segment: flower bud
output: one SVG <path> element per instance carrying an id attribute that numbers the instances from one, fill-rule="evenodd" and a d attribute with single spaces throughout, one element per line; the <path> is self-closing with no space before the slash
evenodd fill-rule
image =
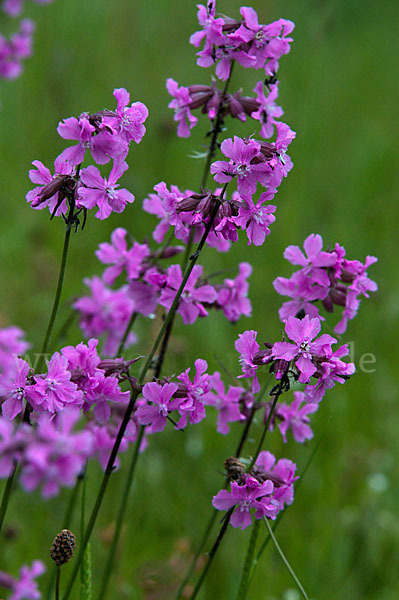
<path id="1" fill-rule="evenodd" d="M 55 563 L 57 567 L 61 566 L 68 562 L 72 558 L 74 551 L 76 543 L 75 535 L 69 529 L 64 529 L 55 537 L 50 550 L 50 555 L 52 559 Z"/>

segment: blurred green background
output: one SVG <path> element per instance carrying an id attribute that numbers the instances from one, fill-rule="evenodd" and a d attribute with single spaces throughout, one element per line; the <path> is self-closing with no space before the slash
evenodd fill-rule
<path id="1" fill-rule="evenodd" d="M 172 345 L 174 354 L 164 373 L 186 368 L 199 356 L 208 360 L 211 369 L 217 368 L 215 356 L 219 356 L 233 372 L 239 373 L 233 343 L 243 329 L 257 328 L 261 340 L 276 340 L 282 328 L 276 313 L 281 301 L 270 283 L 277 275 L 289 276 L 292 270 L 281 255 L 288 244 L 301 244 L 309 233 L 320 232 L 327 247 L 338 241 L 346 247 L 348 257 L 363 260 L 368 253 L 380 258 L 369 274 L 379 285 L 379 292 L 361 304 L 358 318 L 350 323 L 344 341 L 352 341 L 355 362 L 368 352 L 375 356 L 374 373 L 359 371 L 345 387 L 338 386 L 327 396 L 313 420 L 315 437 L 309 445 L 283 444 L 278 433 L 269 437 L 268 448 L 279 456 L 291 457 L 301 471 L 323 431 L 320 446 L 294 501 L 276 535 L 311 599 L 393 600 L 398 597 L 399 490 L 397 460 L 398 441 L 397 376 L 398 348 L 397 206 L 394 194 L 397 181 L 397 132 L 392 125 L 398 112 L 395 84 L 397 45 L 397 1 L 252 1 L 263 23 L 282 17 L 296 21 L 292 51 L 280 61 L 280 102 L 285 112 L 284 120 L 298 133 L 290 151 L 296 166 L 277 194 L 277 219 L 264 247 L 247 247 L 244 237 L 225 257 L 208 248 L 201 262 L 213 271 L 248 260 L 255 266 L 251 281 L 252 317 L 231 326 L 218 312 L 188 328 L 177 325 Z M 146 135 L 140 146 L 131 148 L 124 183 L 137 196 L 135 205 L 101 223 L 91 215 L 85 232 L 73 236 L 63 297 L 64 301 L 83 292 L 82 278 L 102 272 L 93 252 L 117 225 L 125 227 L 141 240 L 157 222 L 141 211 L 141 201 L 159 180 L 195 189 L 200 181 L 202 162 L 188 157 L 194 150 L 201 151 L 209 124 L 204 118 L 187 140 L 177 139 L 165 87 L 166 77 L 173 77 L 182 85 L 208 82 L 212 72 L 195 66 L 195 49 L 188 44 L 189 35 L 197 29 L 195 2 L 128 0 L 58 0 L 46 7 L 27 2 L 25 15 L 36 20 L 35 52 L 18 81 L 1 83 L 0 140 L 1 158 L 0 325 L 17 324 L 25 330 L 34 350 L 39 348 L 52 300 L 64 232 L 62 220 L 50 222 L 48 212 L 32 211 L 25 202 L 30 162 L 38 158 L 49 167 L 66 144 L 55 132 L 59 119 L 115 105 L 111 90 L 123 86 L 150 108 Z M 214 417 L 182 434 L 171 430 L 150 440 L 150 446 L 141 459 L 109 598 L 171 599 L 209 515 L 211 497 L 220 489 L 223 460 L 231 454 L 241 430 L 235 426 L 227 438 L 215 434 Z M 3 567 L 16 573 L 18 564 L 40 557 L 49 565 L 48 548 L 58 530 L 68 491 L 46 503 L 38 494 L 26 495 L 19 488 L 11 501 L 9 539 L 2 542 Z M 230 528 L 199 597 L 234 599 L 250 533 Z M 294 585 L 272 545 L 263 556 L 248 598 L 295 600 Z M 101 573 L 121 483 L 121 473 L 116 474 L 92 544 L 95 582 Z M 236 68 L 231 89 L 241 87 L 249 94 L 261 75 Z M 238 18 L 239 0 L 218 0 L 218 10 Z M 148 347 L 155 332 L 141 322 L 139 354 Z M 229 135 L 257 130 L 252 122 L 243 127 L 229 121 Z M 90 488 L 96 489 L 101 470 L 93 466 L 89 474 Z M 78 329 L 71 329 L 68 344 L 80 341 Z M 59 314 L 58 327 L 69 313 L 66 303 Z M 245 449 L 249 456 L 256 446 L 253 440 Z M 262 431 L 259 424 L 253 430 L 255 441 Z"/>

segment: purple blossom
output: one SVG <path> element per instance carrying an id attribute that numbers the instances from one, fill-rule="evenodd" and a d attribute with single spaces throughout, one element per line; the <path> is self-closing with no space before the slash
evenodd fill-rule
<path id="1" fill-rule="evenodd" d="M 145 273 L 141 282 L 136 280 L 130 281 L 128 293 L 134 304 L 134 311 L 147 316 L 155 313 L 162 290 L 166 283 L 167 279 L 167 275 L 158 271 L 157 267 L 150 267 Z"/>
<path id="2" fill-rule="evenodd" d="M 22 60 L 31 56 L 32 52 L 32 47 L 33 35 L 35 28 L 34 22 L 29 19 L 24 19 L 20 21 L 19 30 L 8 39 L 0 34 L 0 76 L 9 79 L 15 79 L 22 73 Z"/>
<path id="3" fill-rule="evenodd" d="M 137 408 L 135 415 L 138 421 L 142 425 L 150 425 L 150 433 L 162 432 L 165 427 L 168 415 L 171 411 L 178 409 L 181 403 L 181 399 L 171 399 L 179 387 L 174 383 L 167 383 L 160 385 L 154 382 L 151 382 L 144 385 L 143 390 L 143 396 L 147 403 L 152 403 L 142 405 Z"/>
<path id="4" fill-rule="evenodd" d="M 325 319 L 319 313 L 319 309 L 314 303 L 315 300 L 325 298 L 328 292 L 327 288 L 315 283 L 300 270 L 296 272 L 288 279 L 281 277 L 276 278 L 273 282 L 274 287 L 278 293 L 293 298 L 293 301 L 285 302 L 279 310 L 279 316 L 281 321 L 285 321 L 290 316 L 296 316 L 300 311 L 312 318 Z"/>
<path id="5" fill-rule="evenodd" d="M 190 424 L 194 424 L 198 423 L 205 418 L 206 414 L 204 405 L 211 396 L 209 395 L 210 385 L 209 376 L 206 372 L 208 367 L 206 361 L 198 358 L 195 362 L 196 375 L 195 373 L 192 383 L 189 377 L 190 368 L 187 369 L 176 378 L 182 383 L 179 386 L 179 392 L 177 396 L 180 400 L 180 404 L 178 408 L 181 418 L 176 425 L 178 429 L 184 428 L 187 424 L 187 419 Z"/>
<path id="6" fill-rule="evenodd" d="M 239 194 L 246 197 L 251 197 L 256 192 L 257 182 L 266 187 L 270 184 L 272 170 L 261 153 L 261 145 L 253 139 L 245 140 L 234 135 L 234 141 L 230 138 L 223 141 L 221 145 L 221 150 L 226 157 L 230 158 L 230 162 L 224 161 L 217 161 L 211 164 L 211 173 L 215 175 L 215 181 L 222 183 L 226 183 L 231 181 L 233 177 L 237 177 L 237 186 Z"/>
<path id="7" fill-rule="evenodd" d="M 263 81 L 259 81 L 256 85 L 253 91 L 256 93 L 256 99 L 258 103 L 258 107 L 257 110 L 251 113 L 251 118 L 259 121 L 262 125 L 259 133 L 261 137 L 266 138 L 273 136 L 275 123 L 276 123 L 275 119 L 281 117 L 283 114 L 283 109 L 274 103 L 278 96 L 278 82 L 270 85 L 270 90 L 267 96 L 265 97 Z"/>
<path id="8" fill-rule="evenodd" d="M 38 588 L 38 585 L 35 579 L 44 573 L 46 569 L 44 563 L 39 560 L 34 560 L 31 567 L 24 565 L 20 568 L 19 580 L 3 572 L 0 572 L 0 587 L 3 587 L 12 591 L 11 596 L 8 596 L 8 600 L 39 600 L 42 596 Z"/>
<path id="9" fill-rule="evenodd" d="M 276 211 L 276 206 L 272 205 L 268 205 L 264 206 L 264 203 L 274 198 L 276 190 L 271 189 L 260 195 L 258 202 L 255 204 L 251 197 L 244 198 L 240 207 L 238 215 L 233 218 L 234 223 L 246 231 L 248 239 L 248 246 L 252 243 L 256 246 L 260 246 L 264 243 L 266 236 L 270 234 L 269 225 L 275 221 L 275 217 L 272 213 Z"/>
<path id="10" fill-rule="evenodd" d="M 30 403 L 35 410 L 48 412 L 52 414 L 56 413 L 67 407 L 80 407 L 83 403 L 83 394 L 77 387 L 75 383 L 71 382 L 71 374 L 68 368 L 68 359 L 57 352 L 50 358 L 47 375 L 36 375 L 34 378 L 35 384 L 25 388 L 25 394 Z"/>
<path id="11" fill-rule="evenodd" d="M 16 358 L 14 368 L 4 375 L 0 376 L 0 399 L 2 403 L 2 415 L 8 420 L 12 420 L 23 411 L 25 397 L 25 388 L 30 368 L 29 364 L 21 358 Z"/>
<path id="12" fill-rule="evenodd" d="M 100 171 L 96 167 L 92 166 L 82 169 L 80 176 L 82 184 L 78 189 L 78 199 L 80 205 L 90 209 L 97 205 L 99 209 L 95 216 L 102 220 L 108 218 L 112 212 L 122 213 L 126 205 L 134 201 L 134 195 L 125 189 L 117 189 L 120 185 L 116 182 L 128 168 L 127 162 L 121 161 L 115 161 L 108 178 L 102 178 Z"/>
<path id="13" fill-rule="evenodd" d="M 97 385 L 97 381 L 96 376 L 99 371 L 98 367 L 101 361 L 97 351 L 98 340 L 93 338 L 88 341 L 88 344 L 81 343 L 76 346 L 67 346 L 61 349 L 61 354 L 68 359 L 67 369 L 71 374 L 71 379 L 77 386 L 80 391 L 87 392 Z"/>
<path id="14" fill-rule="evenodd" d="M 317 374 L 318 380 L 316 384 L 312 385 L 307 385 L 305 389 L 306 397 L 307 401 L 314 403 L 320 402 L 324 395 L 326 390 L 334 387 L 335 383 L 345 383 L 346 379 L 352 375 L 355 371 L 355 367 L 354 363 L 346 363 L 341 360 L 342 357 L 349 355 L 349 346 L 346 344 L 336 350 L 326 361 L 322 361 L 318 368 Z"/>
<path id="15" fill-rule="evenodd" d="M 142 264 L 145 258 L 149 257 L 150 251 L 148 245 L 135 242 L 132 247 L 128 250 L 126 238 L 127 234 L 126 230 L 122 228 L 116 228 L 111 235 L 111 244 L 107 243 L 101 243 L 96 253 L 97 258 L 103 263 L 112 265 L 104 271 L 102 279 L 108 285 L 112 285 L 117 277 L 126 269 L 128 279 L 135 279 L 139 278 L 142 268 Z"/>
<path id="16" fill-rule="evenodd" d="M 259 345 L 256 341 L 257 332 L 253 330 L 248 330 L 239 335 L 239 336 L 235 343 L 235 348 L 240 354 L 239 362 L 240 362 L 243 374 L 238 377 L 253 378 L 252 385 L 252 392 L 255 393 L 259 392 L 260 386 L 256 373 L 258 365 L 254 363 L 254 358 L 259 350 Z"/>
<path id="17" fill-rule="evenodd" d="M 11 326 L 12 327 L 0 328 L 0 372 L 5 373 L 10 369 L 12 370 L 15 366 L 15 358 L 25 353 L 30 346 L 30 344 L 24 340 L 25 333 L 19 327 Z"/>
<path id="18" fill-rule="evenodd" d="M 336 256 L 335 252 L 326 252 L 322 251 L 323 242 L 321 236 L 317 234 L 312 234 L 305 239 L 304 246 L 306 257 L 297 246 L 288 246 L 284 253 L 284 257 L 290 262 L 295 265 L 299 265 L 303 267 L 303 272 L 316 283 L 322 286 L 328 286 L 330 282 L 327 273 L 320 267 L 326 267 L 333 266 L 336 262 Z"/>
<path id="19" fill-rule="evenodd" d="M 277 508 L 271 497 L 274 487 L 272 481 L 265 481 L 261 484 L 253 477 L 248 477 L 243 486 L 235 482 L 231 482 L 231 492 L 224 490 L 219 491 L 213 498 L 212 503 L 217 510 L 228 510 L 233 507 L 236 506 L 230 520 L 232 526 L 244 529 L 251 524 L 251 509 L 255 509 L 255 518 L 259 519 L 265 516 L 274 519 L 277 512 Z"/>
<path id="20" fill-rule="evenodd" d="M 96 133 L 96 128 L 92 125 L 85 114 L 78 118 L 70 117 L 59 123 L 57 131 L 63 139 L 72 140 L 77 140 L 78 144 L 64 150 L 58 158 L 62 161 L 67 161 L 72 165 L 79 165 L 84 161 L 86 150 L 90 150 L 94 161 L 98 164 L 106 164 L 112 158 L 116 158 L 123 153 L 120 141 L 116 140 L 110 132 L 105 129 Z"/>
<path id="21" fill-rule="evenodd" d="M 311 342 L 318 334 L 321 328 L 321 324 L 318 318 L 311 319 L 307 314 L 303 319 L 298 319 L 294 317 L 288 317 L 285 326 L 285 331 L 289 338 L 294 341 L 294 344 L 285 342 L 277 342 L 273 345 L 272 352 L 273 358 L 282 359 L 288 362 L 295 359 L 295 363 L 300 373 L 299 380 L 302 384 L 309 382 L 310 378 L 316 371 L 317 367 L 314 363 L 313 359 L 320 356 L 330 358 L 333 353 L 330 346 L 338 340 L 327 334 L 322 334 L 316 341 Z"/>
<path id="22" fill-rule="evenodd" d="M 136 144 L 140 143 L 146 132 L 144 124 L 148 116 L 148 108 L 141 102 L 133 102 L 129 107 L 130 95 L 124 88 L 118 88 L 113 91 L 114 96 L 117 101 L 116 115 L 111 117 L 104 117 L 104 124 L 111 127 L 118 136 L 128 144 L 133 140 Z"/>
<path id="23" fill-rule="evenodd" d="M 8 478 L 13 470 L 16 461 L 20 461 L 25 445 L 25 441 L 30 429 L 28 425 L 22 424 L 14 433 L 14 424 L 2 417 L 0 417 L 0 478 Z"/>
<path id="24" fill-rule="evenodd" d="M 198 120 L 197 117 L 193 116 L 190 110 L 189 106 L 192 100 L 190 96 L 189 88 L 183 86 L 179 87 L 177 82 L 173 78 L 168 78 L 166 85 L 168 93 L 174 98 L 169 104 L 168 107 L 175 110 L 174 120 L 178 123 L 177 135 L 180 137 L 189 137 L 191 129 L 196 125 Z"/>
<path id="25" fill-rule="evenodd" d="M 294 482 L 299 478 L 295 476 L 296 467 L 295 463 L 287 459 L 279 459 L 276 463 L 276 459 L 273 454 L 267 451 L 261 451 L 256 460 L 253 472 L 260 481 L 267 480 L 271 480 L 275 486 L 273 496 L 274 500 L 278 503 L 280 511 L 284 506 L 292 504 L 294 497 Z"/>
<path id="26" fill-rule="evenodd" d="M 286 436 L 287 432 L 291 427 L 293 437 L 296 442 L 302 443 L 313 437 L 313 433 L 309 423 L 309 419 L 308 414 L 314 413 L 318 408 L 318 404 L 312 403 L 306 401 L 306 396 L 304 392 L 296 391 L 294 394 L 294 401 L 289 405 L 282 403 L 277 406 L 277 417 L 283 421 L 278 426 L 285 442 L 287 441 Z"/>
<path id="27" fill-rule="evenodd" d="M 230 385 L 226 393 L 224 385 L 219 372 L 215 372 L 210 379 L 210 384 L 215 393 L 211 392 L 207 395 L 207 404 L 215 407 L 218 411 L 217 430 L 221 434 L 225 435 L 229 433 L 229 423 L 237 421 L 245 420 L 245 418 L 240 412 L 239 401 L 244 392 L 244 388 Z"/>
<path id="28" fill-rule="evenodd" d="M 203 268 L 199 265 L 195 265 L 189 277 L 179 301 L 177 312 L 182 316 L 184 324 L 193 324 L 198 317 L 204 317 L 209 315 L 202 303 L 207 303 L 211 304 L 216 301 L 217 295 L 216 290 L 210 285 L 196 285 L 202 274 Z M 159 303 L 166 308 L 170 309 L 183 279 L 182 271 L 179 265 L 172 265 L 168 268 L 166 285 L 159 299 Z"/>
<path id="29" fill-rule="evenodd" d="M 90 279 L 85 279 L 84 281 L 91 291 L 91 296 L 86 296 L 82 297 L 75 302 L 73 306 L 81 315 L 80 325 L 84 333 L 88 337 L 93 336 L 97 338 L 106 333 L 107 337 L 104 347 L 104 353 L 110 355 L 114 355 L 122 338 L 134 308 L 133 301 L 129 298 L 127 285 L 115 291 L 110 289 L 97 276 Z M 133 336 L 127 339 L 127 344 L 134 343 L 136 338 Z"/>
<path id="30" fill-rule="evenodd" d="M 218 289 L 216 302 L 222 308 L 224 313 L 228 320 L 234 323 L 239 319 L 241 315 L 250 316 L 252 311 L 251 303 L 248 297 L 248 293 L 249 285 L 246 279 L 252 274 L 252 267 L 249 263 L 243 262 L 239 264 L 239 275 L 234 279 L 225 279 L 223 283 Z"/>
<path id="31" fill-rule="evenodd" d="M 96 386 L 92 385 L 85 396 L 85 408 L 94 405 L 94 416 L 99 424 L 106 424 L 110 420 L 111 414 L 111 407 L 112 403 L 127 404 L 129 401 L 130 394 L 128 391 L 122 392 L 117 378 L 111 376 L 105 377 L 102 371 L 98 371 L 95 376 Z"/>
<path id="32" fill-rule="evenodd" d="M 24 0 L 3 0 L 2 8 L 9 16 L 16 17 L 22 13 Z M 53 1 L 51 0 L 33 0 L 39 4 L 47 4 Z"/>
<path id="33" fill-rule="evenodd" d="M 55 216 L 58 216 L 66 213 L 68 208 L 64 189 L 69 188 L 72 192 L 75 182 L 73 178 L 75 174 L 75 168 L 65 160 L 61 160 L 59 156 L 54 163 L 54 177 L 51 173 L 50 170 L 37 160 L 32 162 L 37 170 L 31 169 L 29 172 L 29 178 L 34 183 L 39 184 L 39 186 L 29 191 L 26 195 L 26 200 L 31 203 L 31 207 L 40 210 L 48 206 L 51 215 L 56 208 Z"/>
<path id="34" fill-rule="evenodd" d="M 61 485 L 71 487 L 75 484 L 77 476 L 82 472 L 86 460 L 91 453 L 92 437 L 88 431 L 73 433 L 72 430 L 79 417 L 79 411 L 64 409 L 55 421 L 48 415 L 39 416 L 37 426 L 24 452 L 22 462 L 21 483 L 26 491 L 31 491 L 40 485 L 42 486 L 42 494 L 45 499 L 57 494 Z"/>

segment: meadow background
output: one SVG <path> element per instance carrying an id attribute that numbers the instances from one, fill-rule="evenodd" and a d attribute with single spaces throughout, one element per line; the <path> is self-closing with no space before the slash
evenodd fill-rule
<path id="1" fill-rule="evenodd" d="M 260 340 L 277 340 L 281 327 L 276 313 L 282 301 L 270 283 L 279 275 L 289 277 L 293 270 L 281 255 L 288 244 L 300 244 L 313 231 L 321 234 L 327 247 L 338 241 L 346 247 L 348 257 L 363 260 L 368 253 L 379 258 L 369 275 L 379 283 L 379 292 L 361 305 L 358 317 L 350 323 L 343 341 L 354 341 L 354 359 L 357 363 L 366 352 L 375 355 L 374 373 L 360 371 L 344 387 L 338 386 L 327 395 L 313 421 L 315 438 L 306 446 L 282 442 L 278 433 L 269 437 L 268 448 L 277 455 L 290 457 L 302 469 L 322 434 L 321 444 L 293 502 L 276 535 L 311 599 L 393 600 L 398 597 L 399 492 L 397 459 L 399 423 L 397 381 L 398 347 L 397 206 L 394 192 L 397 181 L 397 133 L 393 125 L 397 112 L 395 81 L 397 45 L 397 3 L 393 1 L 252 0 L 263 24 L 283 16 L 296 22 L 292 52 L 280 61 L 280 103 L 285 112 L 284 119 L 298 134 L 289 151 L 296 165 L 276 196 L 277 219 L 263 248 L 247 247 L 244 236 L 226 257 L 208 248 L 200 261 L 210 270 L 235 267 L 243 259 L 254 265 L 250 291 L 253 315 L 232 325 L 217 312 L 189 327 L 176 326 L 170 360 L 163 373 L 182 371 L 200 355 L 216 370 L 218 355 L 235 374 L 239 369 L 233 343 L 243 329 L 258 329 Z M 113 88 L 124 87 L 149 107 L 148 131 L 141 145 L 131 149 L 124 185 L 136 194 L 136 204 L 102 223 L 90 215 L 86 229 L 73 236 L 58 328 L 69 314 L 68 300 L 85 292 L 82 279 L 102 272 L 93 252 L 117 225 L 127 228 L 141 241 L 157 221 L 141 211 L 141 201 L 159 180 L 196 190 L 200 181 L 202 162 L 188 157 L 194 150 L 201 151 L 209 125 L 205 117 L 187 140 L 177 139 L 164 81 L 171 76 L 182 85 L 208 82 L 211 72 L 195 66 L 195 49 L 187 43 L 190 34 L 197 29 L 195 1 L 95 0 L 56 0 L 46 7 L 27 2 L 25 14 L 37 22 L 33 57 L 25 63 L 25 72 L 19 80 L 1 83 L 0 140 L 0 326 L 16 324 L 23 328 L 36 351 L 40 346 L 53 297 L 64 231 L 62 220 L 50 222 L 48 212 L 32 211 L 25 202 L 30 162 L 38 158 L 49 167 L 66 144 L 55 132 L 60 119 L 114 106 Z M 231 454 L 241 430 L 233 427 L 231 437 L 218 436 L 212 418 L 182 434 L 170 430 L 150 440 L 150 446 L 140 461 L 109 598 L 171 599 L 211 511 L 210 499 L 220 487 L 224 458 Z M 51 568 L 48 549 L 58 529 L 69 490 L 47 503 L 37 494 L 26 495 L 18 487 L 12 499 L 7 536 L 1 542 L 2 567 L 16 573 L 18 564 L 40 558 Z M 200 598 L 234 598 L 250 532 L 229 529 Z M 268 546 L 256 575 L 248 598 L 296 600 L 294 586 L 272 545 Z M 94 583 L 101 573 L 122 478 L 117 472 L 92 542 Z M 241 87 L 249 94 L 261 73 L 249 73 L 237 67 L 230 89 Z M 155 331 L 139 323 L 140 353 L 151 344 Z M 218 0 L 218 11 L 238 17 L 239 0 Z M 93 466 L 89 473 L 89 506 L 101 472 Z M 229 134 L 255 131 L 257 127 L 229 122 Z M 63 344 L 80 342 L 79 328 L 73 326 Z M 257 437 L 260 425 L 252 430 Z"/>

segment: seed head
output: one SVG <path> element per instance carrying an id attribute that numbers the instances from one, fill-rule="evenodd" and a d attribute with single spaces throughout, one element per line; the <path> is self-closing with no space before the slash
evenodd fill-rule
<path id="1" fill-rule="evenodd" d="M 50 556 L 57 566 L 61 566 L 66 563 L 72 558 L 74 551 L 76 543 L 75 535 L 69 529 L 64 529 L 55 537 L 50 550 Z"/>

